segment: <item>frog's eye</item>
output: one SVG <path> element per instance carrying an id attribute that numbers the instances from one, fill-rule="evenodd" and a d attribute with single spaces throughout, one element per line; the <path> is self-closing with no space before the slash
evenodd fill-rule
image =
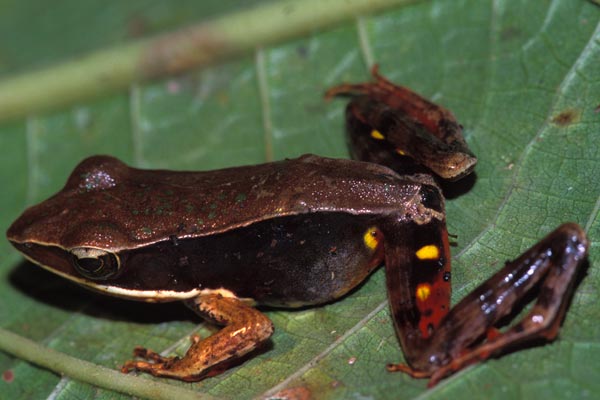
<path id="1" fill-rule="evenodd" d="M 104 250 L 93 248 L 85 248 L 75 248 L 71 250 L 72 260 L 73 265 L 78 272 L 89 279 L 106 279 L 114 275 L 119 271 L 120 264 L 118 257 L 113 253 Z"/>

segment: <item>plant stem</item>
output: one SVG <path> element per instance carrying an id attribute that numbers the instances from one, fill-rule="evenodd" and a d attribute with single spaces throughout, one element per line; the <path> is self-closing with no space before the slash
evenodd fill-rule
<path id="1" fill-rule="evenodd" d="M 103 388 L 120 392 L 139 397 L 151 399 L 215 399 L 213 397 L 176 386 L 121 373 L 65 354 L 43 346 L 35 342 L 6 330 L 0 328 L 0 350 L 62 375 Z"/>
<path id="2" fill-rule="evenodd" d="M 58 65 L 8 78 L 0 82 L 0 121 L 35 114 L 62 107 L 105 94 L 125 89 L 133 83 L 162 77 L 251 52 L 255 49 L 305 35 L 364 14 L 376 13 L 385 9 L 414 2 L 416 0 L 287 0 L 233 13 L 152 38 L 137 40 L 124 45 L 97 51 Z"/>

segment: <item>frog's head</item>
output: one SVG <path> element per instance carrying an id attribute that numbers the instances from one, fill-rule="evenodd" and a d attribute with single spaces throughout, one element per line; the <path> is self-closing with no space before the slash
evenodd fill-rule
<path id="1" fill-rule="evenodd" d="M 173 261 L 175 254 L 155 248 L 157 242 L 169 242 L 171 237 L 176 237 L 180 219 L 169 217 L 170 203 L 166 203 L 166 189 L 152 178 L 153 174 L 131 168 L 115 158 L 106 156 L 95 156 L 82 161 L 71 174 L 64 188 L 48 199 L 27 209 L 10 227 L 7 232 L 8 239 L 26 258 L 52 272 L 91 289 L 116 296 L 147 301 L 169 301 L 193 297 L 199 289 L 184 279 L 179 279 Z"/>
<path id="2" fill-rule="evenodd" d="M 78 165 L 70 176 L 64 188 L 48 199 L 27 209 L 10 227 L 7 232 L 8 239 L 27 259 L 57 274 L 87 286 L 92 282 L 101 279 L 110 279 L 118 274 L 121 266 L 118 251 L 127 241 L 123 228 L 120 223 L 111 219 L 110 211 L 105 207 L 108 190 L 117 185 L 122 175 L 127 169 L 126 165 L 114 158 L 106 156 L 95 156 L 85 160 Z"/>

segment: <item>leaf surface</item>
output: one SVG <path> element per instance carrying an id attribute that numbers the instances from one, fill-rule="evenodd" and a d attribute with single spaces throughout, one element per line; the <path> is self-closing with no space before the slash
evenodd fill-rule
<path id="1" fill-rule="evenodd" d="M 578 286 L 558 340 L 551 344 L 530 348 L 469 368 L 427 391 L 425 381 L 385 372 L 384 364 L 402 359 L 387 308 L 384 279 L 381 269 L 353 294 L 330 305 L 297 311 L 268 310 L 277 330 L 269 347 L 224 374 L 193 384 L 171 382 L 222 398 L 252 398 L 290 388 L 311 393 L 318 398 L 543 398 L 599 396 L 600 340 L 598 291 L 600 162 L 598 135 L 600 128 L 600 8 L 586 1 L 558 0 L 544 2 L 463 0 L 424 2 L 353 22 L 273 47 L 262 49 L 247 57 L 158 82 L 132 86 L 129 91 L 47 115 L 33 116 L 0 125 L 0 177 L 5 193 L 0 198 L 0 226 L 4 231 L 23 209 L 60 189 L 72 168 L 86 155 L 109 153 L 141 168 L 207 169 L 293 157 L 309 152 L 328 156 L 347 157 L 343 134 L 343 101 L 323 102 L 324 89 L 343 81 L 355 82 L 369 80 L 367 63 L 373 58 L 391 80 L 409 86 L 452 110 L 465 127 L 466 140 L 480 159 L 471 188 L 447 199 L 448 230 L 458 236 L 453 259 L 454 301 L 460 299 L 489 275 L 561 223 L 571 220 L 585 226 L 592 243 L 587 274 Z M 176 343 L 175 350 L 181 354 L 198 322 L 194 315 L 177 304 L 147 305 L 106 298 L 80 289 L 22 260 L 6 241 L 0 241 L 0 322 L 2 326 L 63 352 L 116 369 L 139 344 L 161 351 Z M 170 29 L 197 19 L 235 10 L 236 3 L 218 6 L 208 2 L 177 2 L 177 7 L 158 2 L 80 2 L 63 0 L 43 7 L 37 2 L 5 2 L 0 17 L 0 72 L 7 74 L 41 66 L 143 34 Z M 127 398 L 53 374 L 0 352 L 0 368 L 5 372 L 0 391 L 10 398 Z M 198 332 L 205 336 L 214 330 L 202 322 Z"/>

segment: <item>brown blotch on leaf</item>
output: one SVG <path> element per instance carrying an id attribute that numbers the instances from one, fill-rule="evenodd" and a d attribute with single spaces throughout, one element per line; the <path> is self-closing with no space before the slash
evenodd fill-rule
<path id="1" fill-rule="evenodd" d="M 9 383 L 13 382 L 14 378 L 14 372 L 11 370 L 5 370 L 2 374 L 2 378 L 5 382 Z"/>
<path id="2" fill-rule="evenodd" d="M 282 390 L 278 392 L 274 395 L 269 397 L 268 399 L 297 400 L 308 400 L 312 398 L 312 393 L 307 387 L 299 386 L 297 387 L 287 388 Z"/>
<path id="3" fill-rule="evenodd" d="M 230 53 L 231 48 L 227 42 L 217 37 L 217 33 L 207 24 L 186 28 L 158 37 L 145 47 L 138 62 L 138 67 L 144 77 L 152 79 L 170 74 L 180 73 L 195 67 L 208 64 L 220 56 Z"/>
<path id="4" fill-rule="evenodd" d="M 552 122 L 560 126 L 566 126 L 570 125 L 579 121 L 581 114 L 579 110 L 571 109 L 566 109 L 553 117 Z"/>

